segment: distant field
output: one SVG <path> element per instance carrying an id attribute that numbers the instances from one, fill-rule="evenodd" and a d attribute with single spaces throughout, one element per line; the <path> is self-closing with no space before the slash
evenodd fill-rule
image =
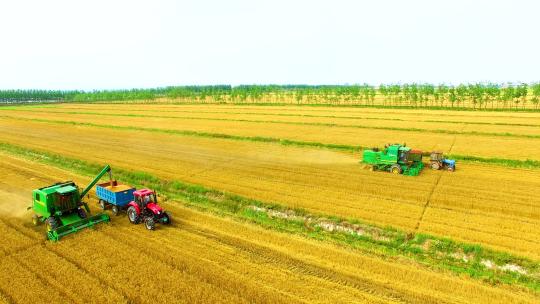
<path id="1" fill-rule="evenodd" d="M 522 280 L 516 272 L 514 280 L 540 289 L 537 285 L 540 257 L 540 195 L 540 167 L 533 162 L 518 166 L 527 160 L 540 161 L 540 112 L 481 112 L 327 107 L 203 105 L 60 104 L 44 106 L 21 106 L 0 108 L 0 144 L 21 149 L 0 155 L 0 170 L 9 174 L 0 183 L 1 202 L 14 198 L 10 204 L 0 203 L 0 229 L 5 231 L 10 245 L 0 251 L 6 258 L 3 274 L 25 265 L 24 272 L 14 280 L 20 287 L 37 278 L 28 267 L 40 257 L 51 261 L 50 274 L 58 278 L 48 284 L 54 288 L 50 301 L 76 301 L 106 285 L 112 302 L 149 302 L 154 293 L 138 294 L 118 283 L 128 280 L 142 282 L 151 270 L 122 272 L 134 265 L 141 270 L 152 260 L 157 260 L 154 272 L 167 274 L 147 283 L 149 287 L 177 288 L 175 293 L 163 295 L 163 301 L 204 299 L 208 302 L 372 302 L 465 303 L 469 302 L 502 303 L 538 301 L 538 292 L 470 277 L 431 267 L 432 260 L 411 259 L 419 252 L 399 253 L 384 250 L 384 258 L 365 249 L 351 249 L 312 235 L 308 228 L 304 236 L 280 232 L 278 219 L 266 219 L 270 229 L 184 205 L 180 196 L 165 203 L 177 220 L 175 226 L 149 233 L 142 227 L 130 226 L 125 217 L 113 218 L 112 224 L 94 231 L 81 232 L 57 244 L 44 243 L 41 229 L 30 227 L 30 216 L 22 211 L 32 188 L 63 179 L 89 180 L 58 163 L 58 168 L 43 164 L 51 156 L 29 160 L 25 149 L 98 164 L 105 164 L 129 172 L 145 172 L 162 181 L 180 181 L 263 203 L 323 218 L 361 222 L 390 231 L 394 228 L 417 239 L 421 234 L 482 247 L 509 256 L 508 263 L 518 263 L 522 256 L 530 266 L 527 275 L 533 282 Z M 398 142 L 427 151 L 436 150 L 463 157 L 482 157 L 482 161 L 458 161 L 456 172 L 424 170 L 417 178 L 364 170 L 358 147 L 381 146 L 389 142 Z M 58 268 L 73 271 L 77 280 L 91 280 L 90 289 L 64 293 L 56 286 L 68 277 Z M 30 295 L 15 293 L 0 283 L 0 301 L 36 301 L 48 288 L 35 286 L 40 291 Z M 106 248 L 119 248 L 110 256 L 104 257 L 93 251 L 94 243 Z M 442 249 L 424 242 L 418 252 Z M 125 254 L 131 257 L 116 264 Z"/>

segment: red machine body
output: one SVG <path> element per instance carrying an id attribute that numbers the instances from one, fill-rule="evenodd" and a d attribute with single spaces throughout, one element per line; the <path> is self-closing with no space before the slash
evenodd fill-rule
<path id="1" fill-rule="evenodd" d="M 127 204 L 127 214 L 131 223 L 136 224 L 143 222 L 148 230 L 153 230 L 155 227 L 155 223 L 157 222 L 170 225 L 171 221 L 169 214 L 157 203 L 157 197 L 156 192 L 148 189 L 141 189 L 133 192 L 134 200 Z"/>

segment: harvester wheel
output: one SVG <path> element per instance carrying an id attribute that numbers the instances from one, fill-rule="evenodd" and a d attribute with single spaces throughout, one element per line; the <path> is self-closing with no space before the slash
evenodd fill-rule
<path id="1" fill-rule="evenodd" d="M 32 223 L 36 226 L 38 226 L 40 224 L 40 220 L 39 216 L 38 216 L 34 214 L 32 217 Z"/>
<path id="2" fill-rule="evenodd" d="M 119 214 L 119 210 L 118 206 L 114 205 L 111 208 L 112 214 L 116 216 Z"/>
<path id="3" fill-rule="evenodd" d="M 140 218 L 135 207 L 131 206 L 127 209 L 127 213 L 129 221 L 133 224 L 135 224 L 139 223 Z"/>
<path id="4" fill-rule="evenodd" d="M 105 210 L 106 208 L 106 202 L 104 200 L 100 199 L 99 201 L 99 205 L 102 210 Z"/>
<path id="5" fill-rule="evenodd" d="M 372 171 L 376 171 L 376 170 L 375 166 L 371 165 L 370 167 L 369 165 L 369 171 L 374 172 Z"/>
<path id="6" fill-rule="evenodd" d="M 431 169 L 435 170 L 439 170 L 440 168 L 440 166 L 438 162 L 432 162 L 430 166 L 431 168 Z"/>
<path id="7" fill-rule="evenodd" d="M 83 208 L 79 208 L 77 211 L 78 216 L 82 219 L 85 219 L 87 216 L 86 212 Z"/>
<path id="8" fill-rule="evenodd" d="M 395 164 L 391 166 L 390 171 L 394 174 L 401 174 L 402 172 L 402 168 L 397 164 Z"/>
<path id="9" fill-rule="evenodd" d="M 57 229 L 58 225 L 58 223 L 55 217 L 54 216 L 50 216 L 52 217 L 47 218 L 46 223 L 46 230 L 49 231 L 53 231 Z"/>
<path id="10" fill-rule="evenodd" d="M 154 230 L 155 228 L 155 223 L 153 218 L 151 217 L 146 217 L 144 221 L 144 222 L 146 229 L 150 230 Z"/>

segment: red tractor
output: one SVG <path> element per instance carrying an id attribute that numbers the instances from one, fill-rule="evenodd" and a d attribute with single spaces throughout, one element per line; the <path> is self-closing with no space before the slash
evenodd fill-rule
<path id="1" fill-rule="evenodd" d="M 148 230 L 154 230 L 156 221 L 167 225 L 171 223 L 171 219 L 168 213 L 164 211 L 157 203 L 156 193 L 148 189 L 141 189 L 133 192 L 134 200 L 127 204 L 127 213 L 129 220 L 132 224 L 136 224 L 143 222 L 145 226 Z"/>

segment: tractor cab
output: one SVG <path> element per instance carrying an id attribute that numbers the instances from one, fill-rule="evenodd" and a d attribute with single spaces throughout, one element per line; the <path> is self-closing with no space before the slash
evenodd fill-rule
<path id="1" fill-rule="evenodd" d="M 433 161 L 442 162 L 444 158 L 443 155 L 444 154 L 440 151 L 433 151 L 430 155 L 430 161 Z"/>
<path id="2" fill-rule="evenodd" d="M 145 207 L 150 203 L 152 203 L 156 204 L 157 202 L 156 196 L 155 192 L 148 189 L 141 189 L 133 192 L 134 197 L 134 201 L 140 208 L 144 208 Z"/>
<path id="3" fill-rule="evenodd" d="M 430 165 L 431 169 L 435 170 L 439 170 L 440 169 L 445 168 L 449 171 L 454 171 L 456 167 L 456 163 L 455 160 L 445 158 L 443 152 L 439 151 L 432 151 L 430 155 Z"/>
<path id="4" fill-rule="evenodd" d="M 148 189 L 141 189 L 133 192 L 134 200 L 128 204 L 127 215 L 131 223 L 136 224 L 142 221 L 148 230 L 153 230 L 156 222 L 166 224 L 170 224 L 170 216 L 158 205 L 157 200 L 156 193 Z"/>

